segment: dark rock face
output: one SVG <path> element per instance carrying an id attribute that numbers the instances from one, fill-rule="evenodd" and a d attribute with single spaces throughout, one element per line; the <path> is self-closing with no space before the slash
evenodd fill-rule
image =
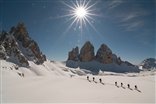
<path id="1" fill-rule="evenodd" d="M 96 56 L 96 60 L 100 62 L 101 63 L 108 64 L 113 62 L 112 51 L 104 44 L 102 44 L 100 48 L 98 50 Z"/>
<path id="2" fill-rule="evenodd" d="M 143 69 L 156 69 L 156 59 L 154 58 L 148 58 L 146 59 L 140 63 L 140 67 L 141 65 Z"/>
<path id="3" fill-rule="evenodd" d="M 79 60 L 79 48 L 77 46 L 76 48 L 72 48 L 74 49 L 68 53 L 68 60 L 72 60 L 77 61 Z"/>
<path id="4" fill-rule="evenodd" d="M 88 40 L 88 43 L 87 41 L 81 49 L 80 52 L 80 61 L 85 62 L 94 60 L 94 56 L 95 58 L 94 53 L 94 47 Z"/>
<path id="5" fill-rule="evenodd" d="M 22 66 L 28 66 L 29 64 L 27 60 L 24 55 L 23 55 L 19 49 L 18 44 L 16 41 L 16 40 L 13 35 L 11 35 L 5 32 L 3 32 L 1 36 L 3 37 L 1 38 L 2 44 L 1 45 L 5 48 L 6 52 L 6 55 L 9 56 L 10 56 L 8 60 L 12 60 L 10 59 L 14 57 L 15 60 L 14 61 L 16 60 L 16 64 L 17 63 Z"/>
<path id="6" fill-rule="evenodd" d="M 25 26 L 24 23 L 19 23 L 16 27 L 12 27 L 9 33 L 5 32 L 2 32 L 0 38 L 0 44 L 3 45 L 6 51 L 7 56 L 9 56 L 9 59 L 7 60 L 14 60 L 16 59 L 21 66 L 27 66 L 29 65 L 28 61 L 33 61 L 37 64 L 42 64 L 46 59 L 45 55 L 44 55 L 41 53 L 39 48 L 36 42 L 30 38 Z"/>
<path id="7" fill-rule="evenodd" d="M 95 60 L 101 63 L 106 64 L 116 63 L 116 64 L 120 65 L 124 62 L 119 58 L 121 57 L 117 57 L 115 54 L 113 54 L 111 50 L 107 45 L 103 44 L 101 45 L 96 54 L 96 57 L 94 54 L 94 47 L 88 40 L 83 46 L 80 51 L 80 55 L 79 52 L 78 47 L 74 48 L 73 49 L 73 50 L 68 53 L 68 60 L 78 61 L 83 62 L 87 62 Z"/>
<path id="8" fill-rule="evenodd" d="M 30 40 L 31 40 L 29 36 L 25 26 L 24 23 L 19 23 L 16 28 L 14 27 L 11 28 L 10 33 L 11 34 L 13 34 L 16 39 L 22 42 L 23 47 L 26 47 L 24 48 L 28 47 L 29 43 L 30 45 Z"/>
<path id="9" fill-rule="evenodd" d="M 44 62 L 45 60 L 46 62 L 46 58 L 45 55 L 44 55 L 41 53 L 39 48 L 36 42 L 35 41 L 31 41 L 30 45 L 29 43 L 29 48 L 33 54 L 36 59 L 37 59 L 36 62 L 38 64 L 40 64 Z"/>

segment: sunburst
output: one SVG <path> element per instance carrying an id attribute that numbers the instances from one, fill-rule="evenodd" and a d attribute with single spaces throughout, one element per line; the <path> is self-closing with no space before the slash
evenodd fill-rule
<path id="1" fill-rule="evenodd" d="M 88 12 L 84 7 L 78 7 L 78 9 L 77 7 L 75 11 L 74 11 L 77 18 L 82 19 L 80 18 L 85 18 Z"/>
<path id="2" fill-rule="evenodd" d="M 62 3 L 65 4 L 69 9 L 69 14 L 65 15 L 65 16 L 69 17 L 69 20 L 68 21 L 72 20 L 70 21 L 72 21 L 69 27 L 67 28 L 69 29 L 74 25 L 72 24 L 76 24 L 76 26 L 77 26 L 82 30 L 84 27 L 85 26 L 88 24 L 95 30 L 96 30 L 94 26 L 92 25 L 92 21 L 94 21 L 94 17 L 93 19 L 94 16 L 98 16 L 98 15 L 94 13 L 92 13 L 96 10 L 92 8 L 98 3 L 96 2 L 92 3 L 91 0 L 77 0 L 74 2 L 75 1 L 71 1 L 71 4 L 64 2 Z"/>

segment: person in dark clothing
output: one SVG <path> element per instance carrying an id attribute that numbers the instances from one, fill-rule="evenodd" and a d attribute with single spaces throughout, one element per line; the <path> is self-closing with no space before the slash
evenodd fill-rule
<path id="1" fill-rule="evenodd" d="M 127 84 L 128 88 L 130 88 L 130 84 Z"/>
<path id="2" fill-rule="evenodd" d="M 117 82 L 115 82 L 115 86 L 117 86 Z"/>
<path id="3" fill-rule="evenodd" d="M 87 80 L 89 80 L 89 76 L 87 76 Z"/>
<path id="4" fill-rule="evenodd" d="M 102 83 L 102 79 L 100 77 L 99 82 Z"/>
<path id="5" fill-rule="evenodd" d="M 123 83 L 121 83 L 121 87 L 123 87 Z"/>
<path id="6" fill-rule="evenodd" d="M 93 77 L 93 81 L 95 81 L 95 77 Z"/>
<path id="7" fill-rule="evenodd" d="M 137 90 L 137 85 L 135 85 L 135 89 Z"/>

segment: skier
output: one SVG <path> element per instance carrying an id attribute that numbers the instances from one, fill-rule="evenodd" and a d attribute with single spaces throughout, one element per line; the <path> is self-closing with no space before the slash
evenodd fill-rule
<path id="1" fill-rule="evenodd" d="M 87 76 L 87 80 L 89 80 L 89 76 Z"/>
<path id="2" fill-rule="evenodd" d="M 117 86 L 117 82 L 115 82 L 115 86 Z"/>
<path id="3" fill-rule="evenodd" d="M 137 85 L 135 85 L 135 90 L 137 90 Z"/>
<path id="4" fill-rule="evenodd" d="M 100 77 L 99 82 L 102 83 L 102 79 Z"/>
<path id="5" fill-rule="evenodd" d="M 130 84 L 127 84 L 128 88 L 130 88 Z"/>
<path id="6" fill-rule="evenodd" d="M 121 83 L 121 88 L 123 85 L 123 83 Z"/>
<path id="7" fill-rule="evenodd" d="M 93 78 L 93 82 L 95 80 L 94 76 Z"/>
<path id="8" fill-rule="evenodd" d="M 123 87 L 123 83 L 121 83 L 121 87 Z"/>

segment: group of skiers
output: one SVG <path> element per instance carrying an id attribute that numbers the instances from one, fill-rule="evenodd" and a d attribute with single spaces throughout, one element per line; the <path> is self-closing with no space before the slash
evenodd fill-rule
<path id="1" fill-rule="evenodd" d="M 137 85 L 134 86 L 135 90 L 139 89 L 137 87 Z M 130 84 L 127 84 L 127 86 L 130 90 Z M 115 82 L 115 86 L 118 86 L 117 83 L 118 82 Z M 121 83 L 121 87 L 123 87 L 123 83 Z"/>
<path id="2" fill-rule="evenodd" d="M 102 83 L 102 79 L 100 77 L 99 82 Z M 93 81 L 95 82 L 95 77 L 93 77 Z M 89 80 L 89 76 L 87 76 L 87 80 Z"/>
<path id="3" fill-rule="evenodd" d="M 130 86 L 130 84 L 127 84 L 127 86 L 130 90 L 131 89 Z M 137 85 L 134 86 L 135 90 L 138 90 Z M 100 83 L 103 83 L 101 77 L 99 80 Z M 89 80 L 90 82 L 89 76 L 87 76 L 87 80 Z M 118 86 L 117 82 L 115 82 L 115 86 Z M 121 81 L 121 87 L 123 87 L 123 83 Z M 93 81 L 95 82 L 95 77 L 93 77 Z"/>

